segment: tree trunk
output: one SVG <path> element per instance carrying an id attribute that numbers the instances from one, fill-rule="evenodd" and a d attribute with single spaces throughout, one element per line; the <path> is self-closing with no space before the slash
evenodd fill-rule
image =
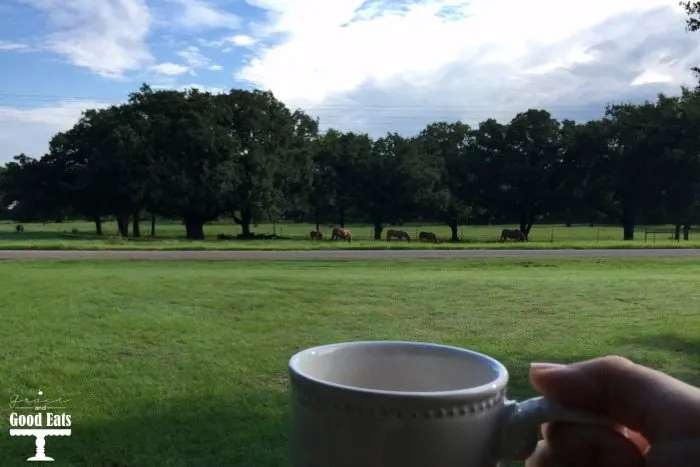
<path id="1" fill-rule="evenodd" d="M 534 216 L 528 213 L 526 213 L 521 215 L 520 225 L 519 228 L 521 232 L 525 235 L 525 239 L 529 241 L 529 234 L 532 227 L 534 223 Z"/>
<path id="2" fill-rule="evenodd" d="M 96 235 L 98 236 L 102 236 L 103 234 L 102 224 L 102 220 L 100 216 L 94 216 L 93 219 L 95 226 Z"/>
<path id="3" fill-rule="evenodd" d="M 201 219 L 194 217 L 185 217 L 184 220 L 186 231 L 186 238 L 189 240 L 204 240 L 204 236 L 203 227 L 204 223 Z"/>
<path id="4" fill-rule="evenodd" d="M 320 218 L 319 211 L 318 209 L 314 209 L 314 218 L 317 232 L 320 232 Z"/>
<path id="5" fill-rule="evenodd" d="M 635 215 L 634 203 L 624 202 L 621 213 L 621 217 L 623 228 L 623 241 L 634 241 Z"/>
<path id="6" fill-rule="evenodd" d="M 117 216 L 117 220 L 119 235 L 126 238 L 129 234 L 129 215 L 119 214 Z"/>
<path id="7" fill-rule="evenodd" d="M 458 224 L 457 220 L 453 219 L 448 222 L 448 224 L 451 230 L 451 241 L 454 242 L 459 242 L 458 229 Z"/>
<path id="8" fill-rule="evenodd" d="M 139 211 L 137 210 L 133 213 L 132 218 L 132 234 L 134 238 L 139 238 L 140 236 L 140 224 Z"/>
<path id="9" fill-rule="evenodd" d="M 374 240 L 381 240 L 381 237 L 383 229 L 382 223 L 380 222 L 375 221 L 373 224 L 374 228 Z"/>
<path id="10" fill-rule="evenodd" d="M 151 237 L 155 237 L 156 233 L 156 218 L 155 213 L 151 212 L 150 214 L 151 222 L 151 234 L 150 232 Z"/>
<path id="11" fill-rule="evenodd" d="M 252 220 L 252 215 L 249 209 L 242 209 L 241 214 L 240 222 L 243 238 L 251 238 L 251 233 L 250 227 Z"/>
<path id="12" fill-rule="evenodd" d="M 340 207 L 339 212 L 339 219 L 340 227 L 343 228 L 345 227 L 345 211 L 344 207 Z"/>
<path id="13" fill-rule="evenodd" d="M 688 241 L 689 239 L 689 235 L 691 227 L 691 225 L 689 224 L 684 224 L 683 227 L 683 240 Z"/>
<path id="14" fill-rule="evenodd" d="M 678 241 L 680 240 L 681 224 L 675 224 L 674 233 L 674 240 Z"/>
<path id="15" fill-rule="evenodd" d="M 633 241 L 634 239 L 634 232 L 635 224 L 633 220 L 629 219 L 628 219 L 624 221 L 623 222 L 623 241 Z"/>

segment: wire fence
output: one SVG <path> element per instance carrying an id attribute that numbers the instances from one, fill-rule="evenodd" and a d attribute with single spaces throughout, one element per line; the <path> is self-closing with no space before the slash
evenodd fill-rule
<path id="1" fill-rule="evenodd" d="M 619 226 L 592 226 L 534 225 L 529 233 L 527 240 L 531 242 L 544 243 L 561 243 L 574 242 L 597 243 L 623 241 L 623 229 Z M 451 241 L 452 235 L 450 228 L 442 225 L 434 225 L 416 226 L 412 225 L 383 227 L 377 240 L 374 227 L 370 225 L 349 225 L 354 240 L 363 241 L 385 241 L 389 229 L 402 231 L 407 233 L 411 241 L 418 240 L 420 232 L 429 232 L 435 234 L 439 242 Z M 651 244 L 673 241 L 678 242 L 694 240 L 692 231 L 679 230 L 677 238 L 674 226 L 641 226 L 634 229 L 634 240 Z M 513 226 L 460 226 L 457 231 L 458 241 L 468 243 L 485 243 L 500 242 L 502 229 L 517 229 Z M 259 224 L 252 229 L 257 233 L 271 234 L 283 238 L 309 238 L 311 232 L 316 230 L 315 225 L 299 224 Z M 322 225 L 319 230 L 325 239 L 331 238 L 333 226 Z M 240 226 L 233 226 L 234 233 L 240 233 Z"/>
<path id="2" fill-rule="evenodd" d="M 599 244 L 623 241 L 623 228 L 617 225 L 573 225 L 569 227 L 559 224 L 535 224 L 529 232 L 527 242 L 558 244 L 570 243 L 585 244 Z M 5 238 L 14 238 L 21 233 L 27 239 L 35 236 L 45 238 L 55 235 L 93 236 L 95 232 L 95 224 L 84 220 L 58 223 L 26 223 L 0 222 L 0 234 Z M 674 226 L 664 225 L 637 226 L 634 231 L 634 241 L 650 245 L 676 243 L 695 240 L 692 230 L 680 229 L 677 233 Z M 316 225 L 297 223 L 262 223 L 249 226 L 252 233 L 263 238 L 305 240 L 310 240 L 312 231 L 316 230 Z M 457 228 L 458 241 L 466 243 L 494 243 L 500 241 L 503 229 L 518 229 L 513 225 L 464 225 Z M 433 233 L 440 243 L 452 241 L 452 230 L 446 225 L 423 225 L 409 224 L 400 226 L 387 225 L 380 231 L 379 240 L 386 242 L 388 229 L 399 230 L 407 233 L 410 241 L 417 241 L 421 232 Z M 204 226 L 205 235 L 210 238 L 234 238 L 242 234 L 241 226 L 233 223 L 215 222 Z M 184 237 L 185 229 L 180 221 L 158 221 L 155 226 L 156 236 L 166 238 Z M 353 224 L 346 227 L 352 231 L 354 241 L 369 242 L 376 241 L 374 226 L 366 224 Z M 115 221 L 107 221 L 102 224 L 104 235 L 116 235 L 118 231 Z M 325 241 L 331 238 L 334 225 L 321 225 L 319 229 Z M 151 228 L 150 221 L 143 221 L 141 225 L 141 235 L 149 237 Z M 21 232 L 17 227 L 22 226 Z"/>

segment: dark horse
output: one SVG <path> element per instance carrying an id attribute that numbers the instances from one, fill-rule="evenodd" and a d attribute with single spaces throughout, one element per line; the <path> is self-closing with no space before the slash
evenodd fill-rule
<path id="1" fill-rule="evenodd" d="M 405 240 L 410 243 L 410 236 L 406 232 L 398 230 L 389 229 L 387 232 L 386 237 L 387 241 L 390 241 L 394 239 L 399 240 L 397 241 Z"/>
<path id="2" fill-rule="evenodd" d="M 352 234 L 350 230 L 348 229 L 337 227 L 333 228 L 331 240 L 342 239 L 346 239 L 348 243 L 351 243 L 352 239 Z"/>
<path id="3" fill-rule="evenodd" d="M 526 237 L 524 233 L 518 229 L 503 229 L 501 234 L 500 241 L 502 242 L 507 239 L 511 239 L 517 242 L 526 241 Z"/>
<path id="4" fill-rule="evenodd" d="M 309 235 L 309 238 L 312 240 L 323 240 L 323 234 L 319 231 L 311 231 Z"/>
<path id="5" fill-rule="evenodd" d="M 436 234 L 432 232 L 420 232 L 419 235 L 419 241 L 422 242 L 427 242 L 438 243 L 438 240 Z"/>

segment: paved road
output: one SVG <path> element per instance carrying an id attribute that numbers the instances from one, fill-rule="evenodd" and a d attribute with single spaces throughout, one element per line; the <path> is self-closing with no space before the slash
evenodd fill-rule
<path id="1" fill-rule="evenodd" d="M 214 260 L 395 260 L 426 259 L 424 260 L 515 258 L 672 258 L 676 257 L 691 258 L 700 258 L 700 249 L 610 249 L 576 250 L 536 250 L 334 250 L 290 251 L 187 251 L 103 250 L 99 251 L 59 250 L 52 251 L 40 250 L 0 250 L 0 260 L 29 260 L 33 259 L 74 260 L 106 259 L 123 260 L 195 260 L 199 261 Z"/>

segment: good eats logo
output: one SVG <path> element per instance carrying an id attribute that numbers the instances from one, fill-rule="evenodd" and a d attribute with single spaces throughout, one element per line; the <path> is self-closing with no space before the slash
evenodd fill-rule
<path id="1" fill-rule="evenodd" d="M 70 400 L 62 398 L 43 398 L 44 392 L 39 390 L 38 397 L 30 398 L 13 395 L 10 399 L 9 407 L 12 411 L 9 416 L 10 430 L 10 436 L 35 436 L 36 453 L 26 461 L 53 461 L 54 459 L 45 455 L 46 437 L 57 436 L 70 436 L 72 430 L 68 428 L 72 425 L 71 415 L 65 411 Z"/>

